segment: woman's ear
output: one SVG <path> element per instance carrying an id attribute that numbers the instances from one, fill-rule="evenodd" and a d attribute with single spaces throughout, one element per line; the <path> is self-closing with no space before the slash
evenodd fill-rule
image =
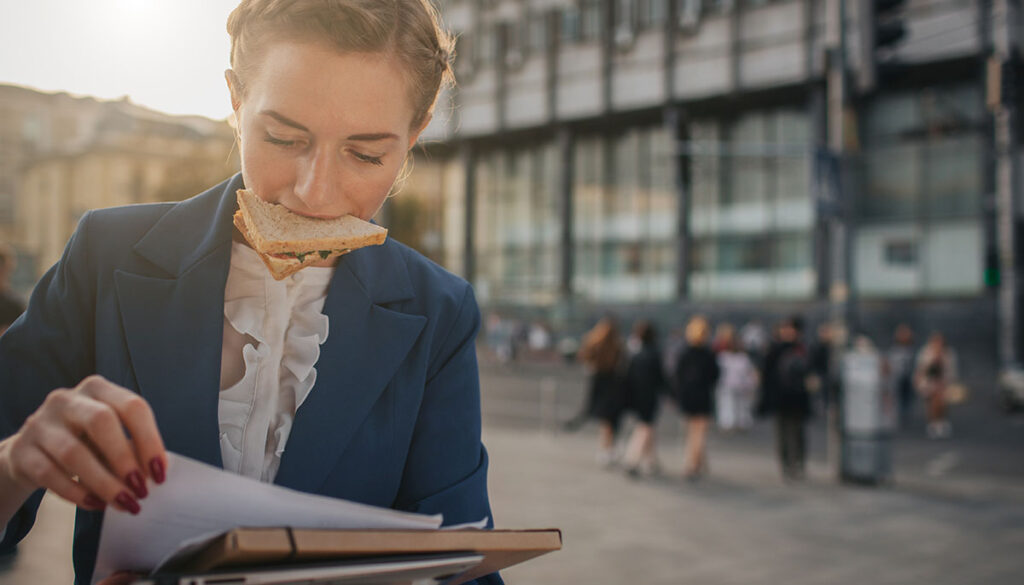
<path id="1" fill-rule="evenodd" d="M 241 84 L 236 73 L 231 69 L 227 69 L 225 72 L 225 77 L 229 90 L 231 99 L 232 109 L 237 113 L 241 104 Z"/>

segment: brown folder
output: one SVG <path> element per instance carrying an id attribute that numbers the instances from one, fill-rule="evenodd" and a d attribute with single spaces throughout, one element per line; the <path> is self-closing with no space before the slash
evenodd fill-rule
<path id="1" fill-rule="evenodd" d="M 391 555 L 406 555 L 459 552 L 474 552 L 485 556 L 481 563 L 445 585 L 457 585 L 561 548 L 561 533 L 559 529 L 517 530 L 363 530 L 295 529 L 283 528 L 236 528 L 217 537 L 173 569 L 179 572 L 204 572 L 221 568 L 292 562 L 319 562 L 357 557 L 381 557 Z"/>

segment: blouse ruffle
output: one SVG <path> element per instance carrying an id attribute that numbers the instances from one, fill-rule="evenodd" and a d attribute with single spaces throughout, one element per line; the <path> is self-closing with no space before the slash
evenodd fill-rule
<path id="1" fill-rule="evenodd" d="M 309 267 L 280 281 L 273 279 L 254 250 L 236 242 L 232 249 L 231 264 L 225 292 L 225 333 L 252 337 L 257 342 L 244 345 L 241 358 L 244 363 L 244 374 L 240 381 L 220 391 L 219 414 L 222 459 L 225 469 L 270 483 L 276 475 L 297 410 L 308 396 L 316 381 L 315 365 L 320 355 L 320 345 L 328 338 L 329 320 L 322 312 L 333 268 Z"/>

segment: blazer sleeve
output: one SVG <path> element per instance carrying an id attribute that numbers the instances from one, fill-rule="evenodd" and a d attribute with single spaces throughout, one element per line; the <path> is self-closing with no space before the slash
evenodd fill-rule
<path id="1" fill-rule="evenodd" d="M 493 527 L 487 491 L 488 457 L 480 439 L 481 421 L 479 378 L 475 348 L 475 339 L 480 326 L 480 315 L 472 290 L 467 283 L 455 318 L 448 332 L 440 335 L 442 339 L 428 367 L 425 389 L 395 505 L 399 509 L 428 514 L 443 514 L 445 526 L 486 520 L 488 529 Z M 495 573 L 479 579 L 475 583 L 494 585 L 503 583 L 500 576 Z"/>
<path id="2" fill-rule="evenodd" d="M 87 252 L 89 213 L 86 213 L 66 246 L 61 259 L 45 273 L 34 289 L 26 311 L 0 338 L 0 438 L 9 437 L 19 430 L 26 418 L 40 406 L 48 393 L 56 388 L 73 386 L 90 373 L 90 364 L 94 363 L 92 346 L 94 289 L 89 280 L 93 275 Z M 11 551 L 28 532 L 33 523 L 44 490 L 38 490 L 13 517 L 0 544 L 0 554 Z"/>

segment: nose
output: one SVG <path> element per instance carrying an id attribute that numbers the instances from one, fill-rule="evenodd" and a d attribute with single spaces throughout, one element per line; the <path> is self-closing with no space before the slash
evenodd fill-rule
<path id="1" fill-rule="evenodd" d="M 301 203 L 301 208 L 292 210 L 303 214 L 316 217 L 334 217 L 339 215 L 337 208 L 340 199 L 339 188 L 338 163 L 333 152 L 329 149 L 321 147 L 314 150 L 300 161 L 294 189 L 296 197 Z"/>

